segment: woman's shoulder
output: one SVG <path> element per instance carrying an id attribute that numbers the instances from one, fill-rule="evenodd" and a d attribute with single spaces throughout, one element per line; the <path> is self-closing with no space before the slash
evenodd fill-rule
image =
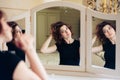
<path id="1" fill-rule="evenodd" d="M 73 43 L 71 43 L 75 46 L 81 47 L 80 46 L 80 41 L 76 39 L 75 39 Z"/>
<path id="2" fill-rule="evenodd" d="M 76 43 L 80 43 L 80 40 L 76 39 L 73 41 Z"/>

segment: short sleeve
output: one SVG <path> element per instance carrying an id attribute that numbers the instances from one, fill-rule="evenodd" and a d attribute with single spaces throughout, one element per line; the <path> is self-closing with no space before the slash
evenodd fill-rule
<path id="1" fill-rule="evenodd" d="M 6 52 L 1 52 L 0 55 L 0 65 L 1 63 L 0 70 L 0 75 L 2 75 L 0 78 L 5 80 L 11 80 L 15 69 L 18 64 L 21 60 L 19 57 L 14 54 L 13 54 L 8 51 L 4 51 Z M 8 77 L 5 77 L 6 76 Z M 6 78 L 7 78 L 8 79 L 6 79 Z"/>
<path id="2" fill-rule="evenodd" d="M 9 67 L 12 72 L 13 73 L 17 65 L 21 60 L 19 57 L 14 54 L 9 53 L 9 54 L 8 58 L 9 56 L 8 60 L 9 58 L 8 65 Z"/>

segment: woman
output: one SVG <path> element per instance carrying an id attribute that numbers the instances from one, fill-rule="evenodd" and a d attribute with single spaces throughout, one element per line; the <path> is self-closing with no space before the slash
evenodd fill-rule
<path id="1" fill-rule="evenodd" d="M 52 36 L 51 34 L 42 46 L 40 50 L 42 53 L 51 53 L 56 51 L 57 50 L 58 50 L 60 57 L 60 63 L 58 64 L 63 65 L 74 65 L 72 66 L 77 65 L 79 65 L 80 57 L 79 51 L 80 45 L 80 44 L 79 40 L 74 40 L 72 37 L 72 35 L 71 26 L 70 26 L 67 24 L 63 22 L 59 21 L 58 22 L 51 24 L 51 28 Z M 54 45 L 50 46 L 49 46 L 52 39 L 53 36 L 53 38 L 56 42 Z"/>
<path id="2" fill-rule="evenodd" d="M 0 51 L 0 79 L 3 80 L 47 80 L 47 75 L 44 68 L 40 62 L 39 63 L 39 59 L 37 55 L 33 46 L 33 38 L 31 36 L 23 34 L 18 34 L 20 33 L 16 34 L 15 41 L 16 46 L 24 51 L 27 56 L 30 63 L 30 65 L 31 69 L 29 69 L 21 59 L 15 55 L 10 53 L 9 51 Z M 4 13 L 0 9 L 0 41 L 1 41 L 0 43 L 6 43 L 11 41 L 12 39 L 12 31 L 11 27 L 7 24 L 6 19 L 6 17 Z"/>
<path id="3" fill-rule="evenodd" d="M 8 48 L 8 52 L 9 51 L 14 54 L 15 54 L 23 60 L 25 61 L 25 55 L 24 51 L 17 47 L 16 46 L 14 43 L 14 38 L 18 32 L 19 33 L 21 34 L 22 32 L 22 30 L 16 22 L 12 21 L 8 22 L 7 22 L 10 27 L 11 27 L 13 32 L 12 31 L 13 39 L 13 40 L 7 43 Z"/>
<path id="4" fill-rule="evenodd" d="M 98 35 L 94 37 L 92 41 L 92 46 L 96 40 L 96 38 L 98 38 L 102 44 L 98 46 L 92 48 L 92 52 L 95 53 L 102 51 L 104 51 L 105 64 L 104 67 L 106 68 L 115 69 L 115 54 L 116 50 L 115 52 L 116 44 L 116 30 L 115 26 L 113 26 L 109 23 L 105 21 L 101 22 L 103 23 L 98 24 L 97 29 L 96 27 L 97 30 L 96 35 Z"/>

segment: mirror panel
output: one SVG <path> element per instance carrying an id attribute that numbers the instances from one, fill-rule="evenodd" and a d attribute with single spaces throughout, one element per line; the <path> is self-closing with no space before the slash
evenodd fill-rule
<path id="1" fill-rule="evenodd" d="M 47 65 L 45 64 L 50 65 L 59 65 L 59 52 L 57 52 L 57 51 L 53 53 L 47 54 L 40 53 L 40 49 L 42 45 L 49 36 L 50 34 L 50 26 L 51 24 L 56 22 L 58 21 L 62 21 L 72 26 L 73 36 L 74 39 L 79 39 L 80 37 L 80 12 L 81 11 L 70 8 L 66 7 L 50 7 L 52 8 L 48 8 L 38 11 L 36 14 L 37 19 L 36 36 L 36 49 L 38 53 L 40 56 L 40 58 L 43 63 L 43 64 Z M 53 39 L 51 43 L 50 45 L 56 44 L 55 43 L 55 42 Z"/>
<path id="2" fill-rule="evenodd" d="M 119 47 L 116 47 L 120 45 L 116 43 L 120 42 L 116 40 L 119 38 L 117 36 L 117 34 L 118 32 L 116 28 L 115 34 L 116 38 L 116 39 L 115 47 L 113 48 L 109 47 L 112 49 L 109 50 L 108 48 L 108 51 L 111 52 L 113 51 L 109 51 L 113 49 L 114 49 L 113 54 L 112 52 L 112 56 L 110 56 L 107 54 L 105 54 L 105 51 L 99 52 L 95 54 L 93 51 L 94 51 L 93 48 L 95 46 L 101 45 L 102 43 L 98 40 L 100 39 L 96 39 L 96 41 L 92 40 L 96 38 L 94 37 L 96 34 L 96 26 L 102 22 L 105 21 L 116 27 L 117 29 L 118 28 L 119 24 L 118 26 L 119 18 L 118 19 L 119 15 L 118 13 L 118 15 L 110 14 L 106 14 L 95 11 L 88 9 L 87 10 L 87 35 L 91 35 L 89 36 L 87 36 L 88 41 L 87 42 L 87 53 L 89 53 L 91 54 L 87 54 L 87 62 L 88 62 L 87 66 L 87 70 L 94 73 L 98 73 L 114 75 L 118 75 L 119 69 L 117 67 L 120 65 L 116 62 L 120 59 L 116 58 L 118 57 L 116 56 L 120 54 L 116 53 L 120 50 L 116 49 Z M 112 66 L 114 65 L 115 68 L 113 69 L 114 68 L 109 68 L 105 66 L 105 59 L 107 60 L 105 56 L 113 57 L 113 55 L 115 59 L 111 59 L 113 60 L 111 62 L 115 60 L 114 64 Z M 97 47 L 96 50 L 99 50 Z M 93 46 L 93 42 L 95 42 L 94 44 Z M 102 50 L 103 48 L 99 48 Z M 109 48 L 108 44 L 107 45 Z M 104 48 L 105 49 L 105 46 Z"/>
<path id="3" fill-rule="evenodd" d="M 18 20 L 15 21 L 18 23 L 21 28 L 25 30 L 25 18 Z"/>
<path id="4" fill-rule="evenodd" d="M 115 54 L 117 54 L 115 53 L 116 52 L 116 48 L 115 48 L 115 51 L 110 51 L 110 50 L 112 50 L 112 49 L 110 49 L 112 47 L 114 48 L 113 46 L 114 46 L 114 44 L 111 44 L 112 46 L 109 48 L 109 51 L 110 51 L 109 54 L 107 54 L 103 49 L 102 51 L 98 52 L 95 53 L 94 51 L 92 55 L 92 64 L 93 66 L 103 67 L 106 68 L 106 67 L 104 67 L 106 62 L 106 58 L 109 58 L 107 57 L 108 56 L 110 57 L 110 60 L 112 60 L 111 63 L 112 63 L 112 61 L 115 61 Z M 97 36 L 96 33 L 98 31 L 96 29 L 97 28 L 97 25 L 103 22 L 104 22 L 104 21 L 107 22 L 107 23 L 104 23 L 104 24 L 107 24 L 108 23 L 108 24 L 110 24 L 110 26 L 113 26 L 115 29 L 116 30 L 116 20 L 105 20 L 105 19 L 100 19 L 100 18 L 92 17 L 92 40 L 95 36 Z M 103 48 L 103 45 L 101 42 L 98 38 L 95 41 L 92 47 L 92 48 L 98 47 L 99 45 L 102 45 Z M 111 67 L 111 68 L 108 69 L 114 69 L 111 66 L 108 66 L 108 67 Z M 115 68 L 115 62 L 113 62 L 114 64 L 111 64 L 111 65 L 114 65 Z M 113 52 L 114 54 L 110 53 L 110 52 Z M 112 56 L 108 55 L 111 54 Z M 106 53 L 106 56 L 105 53 Z M 116 34 L 115 35 L 116 36 Z M 109 42 L 107 41 L 107 42 Z M 105 43 L 104 44 L 105 45 Z M 108 52 L 108 50 L 107 51 Z M 116 31 L 115 31 L 116 32 Z M 110 42 L 111 43 L 111 42 Z M 98 48 L 97 48 L 98 49 Z M 114 57 L 113 56 L 114 56 Z"/>
<path id="5" fill-rule="evenodd" d="M 41 59 L 43 63 L 47 70 L 48 69 L 53 71 L 54 70 L 55 70 L 74 71 L 72 70 L 77 71 L 84 71 L 85 69 L 85 7 L 82 6 L 74 3 L 61 1 L 54 1 L 56 2 L 45 3 L 42 5 L 36 7 L 31 10 L 32 17 L 31 18 L 32 26 L 37 26 L 35 27 L 32 27 L 32 33 L 34 36 L 36 40 L 35 46 L 39 56 L 40 56 L 40 61 Z M 54 22 L 58 21 L 61 20 L 72 26 L 72 29 L 74 33 L 74 36 L 72 36 L 76 39 L 80 39 L 80 54 L 81 52 L 80 57 L 80 66 L 72 66 L 58 65 L 59 63 L 59 56 L 58 52 L 53 53 L 49 55 L 50 54 L 39 54 L 39 52 L 41 45 L 46 39 L 49 35 L 50 28 L 50 24 Z M 48 27 L 37 27 L 38 26 L 36 25 L 46 26 Z M 51 45 L 55 43 L 55 41 L 53 40 Z M 47 19 L 47 25 L 45 22 Z M 43 36 L 44 38 L 40 38 L 41 35 L 41 37 Z M 57 57 L 54 57 L 52 56 L 56 56 Z M 39 21 L 36 20 L 39 19 Z M 47 17 L 48 19 L 45 18 Z M 38 35 L 39 37 L 37 37 Z M 47 14 L 48 13 L 50 14 Z M 45 24 L 42 24 L 43 23 Z M 41 29 L 38 29 L 39 28 Z M 40 34 L 39 33 L 40 31 Z M 51 58 L 52 57 L 52 60 Z"/>

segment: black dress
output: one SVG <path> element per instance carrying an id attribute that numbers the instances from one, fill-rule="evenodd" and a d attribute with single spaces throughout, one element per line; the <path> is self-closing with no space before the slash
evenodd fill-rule
<path id="1" fill-rule="evenodd" d="M 105 63 L 104 67 L 112 69 L 115 69 L 115 56 L 116 50 L 115 52 L 116 45 L 111 43 L 110 41 L 106 41 L 108 42 L 103 45 L 103 49 L 105 52 L 104 56 L 105 58 Z"/>
<path id="2" fill-rule="evenodd" d="M 7 42 L 8 51 L 9 51 L 14 54 L 15 54 L 23 60 L 25 61 L 25 55 L 24 51 L 23 51 L 15 46 L 13 43 L 14 42 L 9 42 L 8 44 Z"/>
<path id="3" fill-rule="evenodd" d="M 68 44 L 64 42 L 60 44 L 57 44 L 56 42 L 57 49 L 59 53 L 60 57 L 60 63 L 58 64 L 63 65 L 69 65 L 78 66 L 80 62 L 80 56 L 79 52 L 80 42 L 78 40 L 74 40 L 74 42 L 70 44 Z"/>
<path id="4" fill-rule="evenodd" d="M 0 51 L 0 80 L 14 80 L 12 79 L 14 71 L 17 65 L 21 60 L 19 57 L 7 51 Z"/>

